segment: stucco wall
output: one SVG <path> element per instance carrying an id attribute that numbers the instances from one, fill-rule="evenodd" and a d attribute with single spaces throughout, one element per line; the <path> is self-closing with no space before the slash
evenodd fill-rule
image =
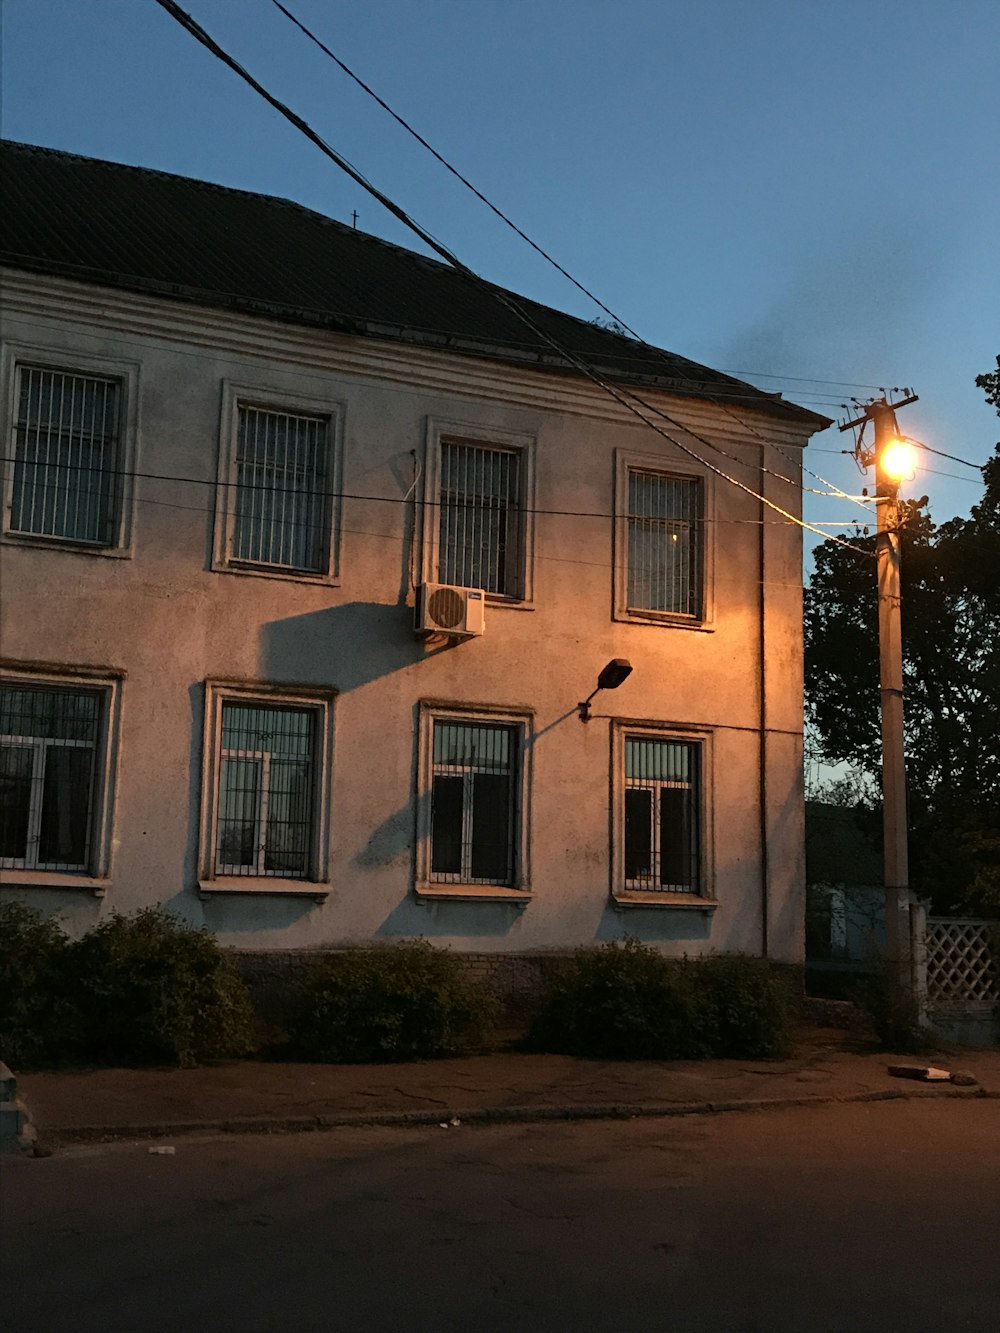
<path id="1" fill-rule="evenodd" d="M 784 962 L 802 957 L 801 628 L 800 532 L 736 488 L 711 475 L 714 621 L 710 630 L 627 623 L 611 618 L 614 529 L 612 513 L 616 449 L 688 466 L 692 460 L 586 384 L 473 359 L 318 333 L 70 284 L 15 277 L 7 284 L 4 342 L 55 364 L 87 354 L 138 366 L 138 469 L 132 557 L 116 559 L 5 542 L 0 650 L 5 661 L 113 668 L 124 672 L 111 881 L 106 897 L 39 887 L 16 890 L 81 933 L 107 914 L 159 902 L 239 949 L 313 948 L 418 934 L 467 952 L 558 950 L 634 933 L 672 954 L 763 949 Z M 241 895 L 200 898 L 197 891 L 204 682 L 209 678 L 336 689 L 331 800 L 331 890 L 325 900 Z M 485 636 L 433 653 L 412 634 L 412 529 L 429 418 L 526 433 L 536 440 L 534 599 L 531 609 L 489 606 Z M 344 406 L 343 488 L 343 505 L 339 587 L 211 571 L 213 524 L 223 382 L 255 387 L 277 402 L 285 392 Z M 531 715 L 533 738 L 528 811 L 532 899 L 526 904 L 418 900 L 413 893 L 417 711 L 421 699 L 515 708 Z M 618 908 L 610 901 L 612 718 L 699 729 L 710 747 L 708 857 L 717 911 Z M 672 425 L 665 428 L 754 488 L 761 486 L 760 461 L 796 480 L 799 435 L 766 419 L 649 392 L 646 396 L 731 455 L 716 454 Z M 582 724 L 575 710 L 611 657 L 628 657 L 635 670 L 619 691 L 597 695 L 592 721 Z M 798 488 L 766 478 L 767 492 L 786 508 L 797 504 Z"/>

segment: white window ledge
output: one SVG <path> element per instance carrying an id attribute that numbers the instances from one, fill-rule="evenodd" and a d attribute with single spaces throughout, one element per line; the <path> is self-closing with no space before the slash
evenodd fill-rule
<path id="1" fill-rule="evenodd" d="M 66 873 L 47 870 L 0 869 L 0 887 L 11 888 L 64 890 L 89 892 L 98 897 L 104 896 L 111 888 L 111 879 L 92 876 L 82 873 Z"/>
<path id="2" fill-rule="evenodd" d="M 262 876 L 240 876 L 230 878 L 202 879 L 197 883 L 200 898 L 218 894 L 269 895 L 311 897 L 318 902 L 326 901 L 332 886 L 327 882 L 317 882 Z"/>
<path id="3" fill-rule="evenodd" d="M 428 901 L 436 899 L 506 903 L 513 905 L 525 905 L 534 897 L 530 891 L 489 884 L 420 884 L 415 890 L 417 897 Z"/>
<path id="4" fill-rule="evenodd" d="M 696 894 L 662 891 L 624 891 L 612 895 L 614 904 L 619 908 L 652 907 L 657 908 L 693 910 L 708 913 L 714 912 L 718 906 L 718 900 L 704 897 Z"/>

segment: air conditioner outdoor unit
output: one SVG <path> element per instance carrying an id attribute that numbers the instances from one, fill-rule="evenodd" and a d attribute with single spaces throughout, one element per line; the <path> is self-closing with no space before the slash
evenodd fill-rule
<path id="1" fill-rule="evenodd" d="M 416 609 L 416 631 L 423 635 L 442 634 L 458 637 L 470 637 L 482 635 L 485 629 L 485 592 L 481 589 L 458 587 L 426 582 L 419 587 Z"/>

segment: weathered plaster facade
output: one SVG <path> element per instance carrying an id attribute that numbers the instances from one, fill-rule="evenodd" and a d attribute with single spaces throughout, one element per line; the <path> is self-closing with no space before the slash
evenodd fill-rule
<path id="1" fill-rule="evenodd" d="M 159 903 L 242 949 L 300 949 L 419 935 L 463 951 L 529 953 L 636 935 L 674 955 L 739 950 L 796 963 L 803 955 L 803 884 L 801 531 L 658 435 L 586 380 L 480 358 L 319 330 L 8 269 L 3 277 L 4 411 L 10 415 L 13 359 L 113 373 L 124 379 L 135 480 L 125 488 L 127 541 L 117 558 L 14 536 L 3 541 L 0 652 L 5 667 L 93 673 L 117 683 L 118 730 L 108 741 L 107 874 L 69 878 L 43 871 L 2 871 L 5 889 L 60 915 L 77 934 L 109 914 Z M 297 893 L 249 891 L 236 880 L 206 895 L 201 800 L 213 778 L 204 747 L 206 682 L 236 682 L 329 699 L 330 752 L 323 855 L 329 879 Z M 456 434 L 531 441 L 530 596 L 520 605 L 488 605 L 485 635 L 448 646 L 428 646 L 413 634 L 414 585 L 423 569 L 421 506 L 429 440 L 442 423 Z M 219 457 L 233 388 L 268 402 L 327 405 L 340 429 L 338 532 L 330 577 L 314 580 L 216 570 Z M 418 895 L 416 841 L 427 829 L 417 744 L 422 704 L 516 715 L 526 726 L 523 885 L 507 899 Z M 704 906 L 622 905 L 611 896 L 620 824 L 611 794 L 620 787 L 618 733 L 626 720 L 703 743 Z M 630 622 L 615 615 L 616 470 L 625 456 L 704 477 L 707 498 L 706 615 L 699 627 Z M 642 395 L 677 423 L 664 428 L 731 476 L 797 513 L 798 469 L 808 426 L 648 389 Z M 634 671 L 619 690 L 598 694 L 587 724 L 576 713 L 605 662 L 627 657 Z M 713 454 L 684 427 L 726 452 Z"/>

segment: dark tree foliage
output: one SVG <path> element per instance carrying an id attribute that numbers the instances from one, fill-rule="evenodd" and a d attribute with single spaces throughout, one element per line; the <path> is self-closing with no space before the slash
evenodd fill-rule
<path id="1" fill-rule="evenodd" d="M 902 541 L 902 624 L 904 649 L 905 739 L 909 793 L 911 884 L 940 910 L 1000 910 L 1000 444 L 984 468 L 985 494 L 969 515 L 935 526 L 922 501 L 908 507 Z M 845 762 L 876 781 L 880 771 L 878 636 L 874 562 L 829 541 L 817 548 L 815 571 L 806 594 L 806 718 L 828 763 Z M 997 371 L 976 379 L 1000 414 L 1000 357 Z M 874 554 L 874 538 L 855 543 Z"/>

